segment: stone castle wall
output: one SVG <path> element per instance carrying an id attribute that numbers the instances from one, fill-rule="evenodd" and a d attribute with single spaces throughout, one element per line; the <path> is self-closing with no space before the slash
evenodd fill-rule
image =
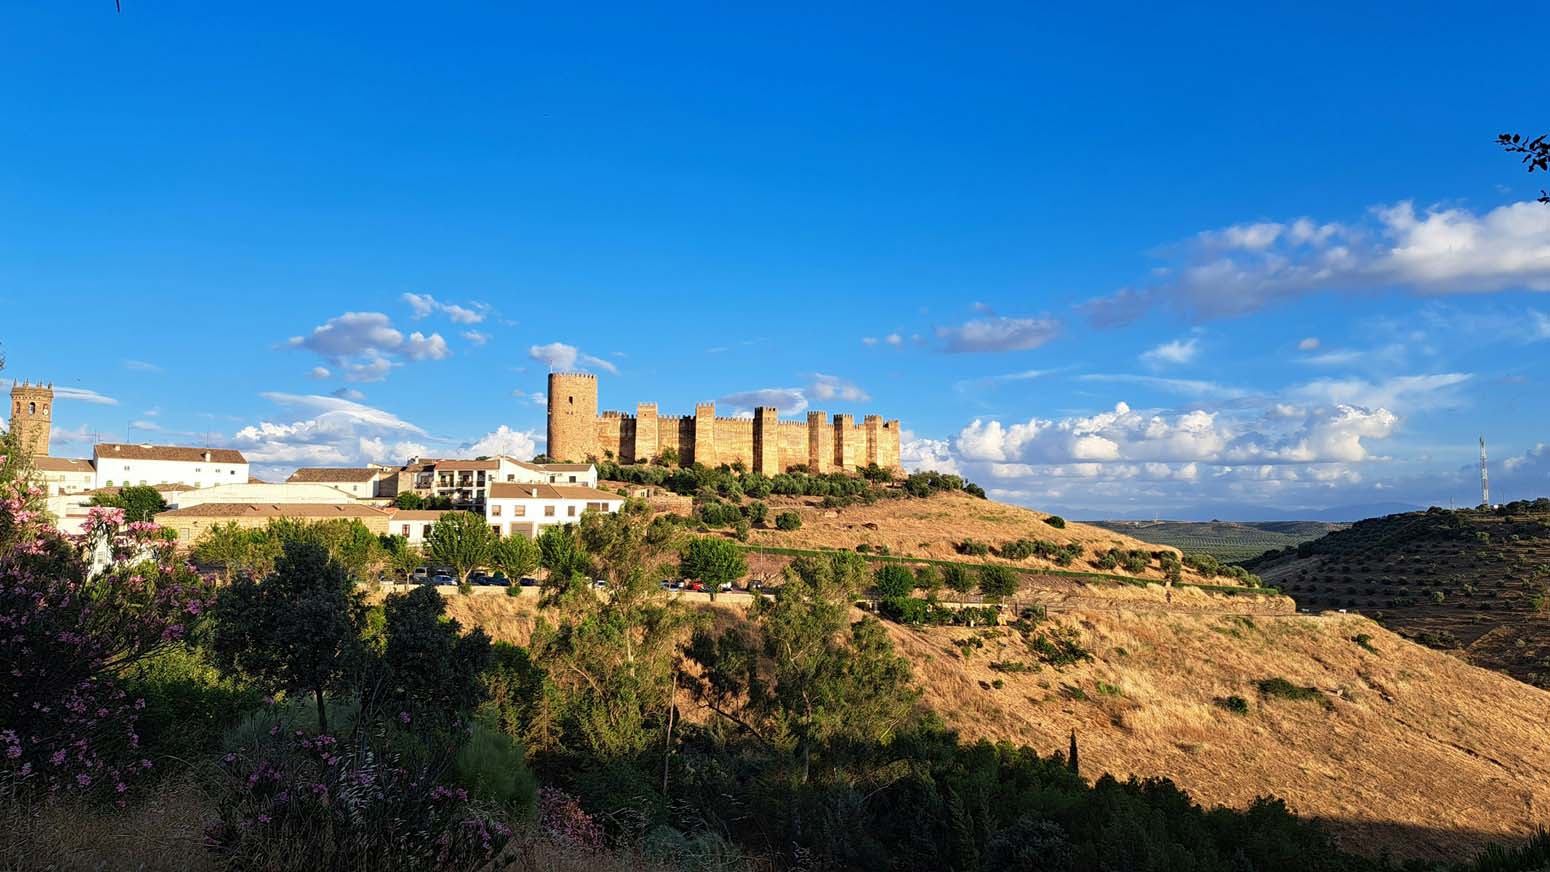
<path id="1" fill-rule="evenodd" d="M 738 463 L 768 475 L 804 465 L 811 472 L 851 471 L 870 464 L 897 469 L 900 464 L 900 425 L 897 419 L 885 421 L 878 415 L 868 415 L 857 425 L 851 415 L 826 416 L 823 412 L 808 412 L 806 421 L 780 421 L 776 408 L 757 408 L 752 418 L 716 416 L 714 403 L 697 404 L 694 416 L 660 416 L 654 403 L 639 404 L 634 415 L 619 411 L 597 413 L 596 382 L 594 376 L 556 373 L 549 377 L 549 454 L 559 460 L 613 457 L 623 462 L 647 462 L 668 452 L 676 454 L 680 464 L 727 465 Z"/>

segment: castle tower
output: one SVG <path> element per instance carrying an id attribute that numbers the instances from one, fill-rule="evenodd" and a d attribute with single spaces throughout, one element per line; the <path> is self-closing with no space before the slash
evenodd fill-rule
<path id="1" fill-rule="evenodd" d="M 649 462 L 660 454 L 659 420 L 657 403 L 638 403 L 637 408 L 633 443 L 629 459 L 634 462 Z"/>
<path id="2" fill-rule="evenodd" d="M 687 462 L 698 463 L 708 467 L 714 467 L 719 463 L 715 436 L 715 403 L 696 403 L 694 422 L 694 446 L 693 457 Z"/>
<path id="3" fill-rule="evenodd" d="M 858 455 L 857 432 L 854 426 L 852 414 L 835 414 L 833 420 L 834 462 L 838 470 L 845 471 L 853 471 L 858 465 Z"/>
<path id="4" fill-rule="evenodd" d="M 826 424 L 826 414 L 821 411 L 810 411 L 807 415 L 808 443 L 808 472 L 814 474 L 830 472 L 833 465 L 834 446 Z"/>
<path id="5" fill-rule="evenodd" d="M 598 435 L 597 392 L 596 376 L 583 373 L 550 373 L 548 380 L 548 420 L 546 453 L 560 461 L 585 461 L 589 458 L 601 457 Z"/>
<path id="6" fill-rule="evenodd" d="M 772 476 L 781 472 L 780 463 L 778 424 L 778 409 L 774 407 L 759 407 L 754 410 L 753 452 L 753 471 Z"/>
<path id="7" fill-rule="evenodd" d="M 22 451 L 31 456 L 48 456 L 51 437 L 51 411 L 54 395 L 52 385 L 29 384 L 25 381 L 14 383 L 11 391 L 12 409 L 10 419 L 10 432 L 16 435 Z"/>
<path id="8" fill-rule="evenodd" d="M 865 416 L 863 420 L 864 438 L 864 449 L 863 464 L 868 465 L 882 465 L 879 460 L 879 443 L 882 420 L 880 415 L 872 414 Z"/>

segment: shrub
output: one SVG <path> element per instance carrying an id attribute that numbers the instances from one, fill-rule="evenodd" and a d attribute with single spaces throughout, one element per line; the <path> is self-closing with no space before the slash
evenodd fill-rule
<path id="1" fill-rule="evenodd" d="M 786 511 L 778 514 L 776 518 L 776 528 L 783 531 L 794 531 L 800 528 L 802 524 L 800 515 L 794 511 Z"/>
<path id="2" fill-rule="evenodd" d="M 943 580 L 946 587 L 958 594 L 965 595 L 973 591 L 975 584 L 974 577 L 965 566 L 951 564 L 943 568 Z"/>
<path id="3" fill-rule="evenodd" d="M 518 818 L 530 818 L 536 810 L 537 780 L 527 766 L 520 744 L 501 731 L 492 713 L 488 713 L 475 722 L 473 732 L 453 759 L 452 776 L 453 782 L 467 789 L 472 798 L 501 805 Z"/>
<path id="4" fill-rule="evenodd" d="M 1056 515 L 1052 515 L 1044 519 L 1045 523 L 1057 529 L 1064 529 L 1066 526 L 1066 522 L 1063 517 Z"/>
<path id="5" fill-rule="evenodd" d="M 990 545 L 972 539 L 968 539 L 955 544 L 955 550 L 961 554 L 973 556 L 985 556 L 990 553 Z"/>
<path id="6" fill-rule="evenodd" d="M 1372 637 L 1368 634 L 1360 633 L 1352 637 L 1352 641 L 1360 647 L 1372 653 L 1379 653 L 1377 649 L 1371 644 Z"/>
<path id="7" fill-rule="evenodd" d="M 1331 704 L 1316 687 L 1306 686 L 1299 686 L 1281 677 L 1272 677 L 1257 681 L 1256 686 L 1263 696 L 1298 701 L 1314 701 L 1322 703 L 1325 708 L 1333 708 Z"/>
<path id="8" fill-rule="evenodd" d="M 1218 706 L 1230 712 L 1240 715 L 1247 715 L 1249 711 L 1249 706 L 1247 700 L 1240 696 L 1235 695 L 1231 695 L 1226 697 L 1217 697 L 1213 702 Z"/>

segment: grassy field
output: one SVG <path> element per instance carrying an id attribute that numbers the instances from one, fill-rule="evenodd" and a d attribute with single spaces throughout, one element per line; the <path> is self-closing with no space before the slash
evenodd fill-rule
<path id="1" fill-rule="evenodd" d="M 1269 550 L 1284 548 L 1312 540 L 1349 525 L 1308 521 L 1251 522 L 1098 521 L 1090 524 L 1150 543 L 1170 546 L 1189 553 L 1206 553 L 1224 561 L 1233 562 L 1255 558 Z"/>

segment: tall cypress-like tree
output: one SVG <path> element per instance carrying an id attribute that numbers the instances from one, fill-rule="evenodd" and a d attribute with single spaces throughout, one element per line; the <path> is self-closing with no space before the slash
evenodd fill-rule
<path id="1" fill-rule="evenodd" d="M 1070 771 L 1079 775 L 1079 765 L 1078 748 L 1077 739 L 1073 728 L 1070 733 L 1069 750 L 1067 764 Z"/>

